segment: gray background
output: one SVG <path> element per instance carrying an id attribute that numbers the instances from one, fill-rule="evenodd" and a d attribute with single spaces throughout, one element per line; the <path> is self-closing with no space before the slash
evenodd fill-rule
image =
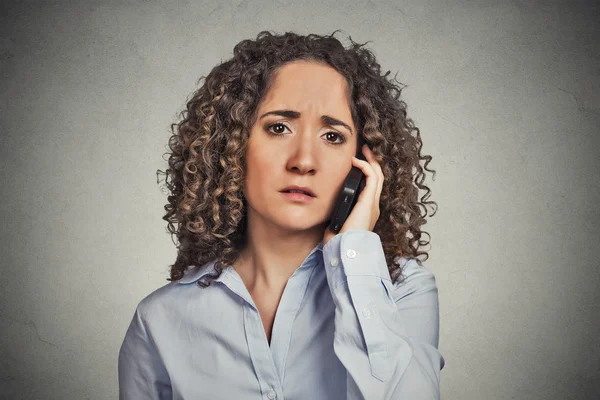
<path id="1" fill-rule="evenodd" d="M 428 265 L 437 275 L 441 306 L 441 351 L 446 360 L 441 382 L 443 399 L 590 399 L 599 396 L 600 355 L 599 324 L 600 251 L 598 166 L 600 115 L 600 8 L 597 2 L 555 1 L 315 1 L 206 1 L 192 2 L 154 1 L 37 1 L 1 2 L 1 164 L 0 397 L 4 399 L 108 399 L 117 397 L 117 353 L 136 306 L 144 296 L 167 282 L 169 264 L 175 260 L 175 248 L 161 218 L 166 195 L 157 183 L 156 170 L 167 167 L 161 155 L 167 150 L 168 128 L 203 74 L 232 54 L 233 45 L 264 30 L 327 34 L 340 27 L 357 42 L 369 41 L 384 69 L 399 73 L 410 114 L 422 131 L 425 153 L 434 156 L 430 166 L 437 170 L 435 181 L 427 180 L 440 209 L 424 228 L 433 236 Z"/>

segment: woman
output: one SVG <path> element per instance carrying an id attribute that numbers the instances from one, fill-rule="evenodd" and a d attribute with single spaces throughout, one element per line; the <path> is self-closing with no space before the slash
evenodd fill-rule
<path id="1" fill-rule="evenodd" d="M 171 193 L 164 218 L 179 241 L 177 261 L 171 266 L 169 282 L 140 301 L 119 352 L 120 399 L 439 399 L 440 372 L 445 362 L 438 349 L 439 319 L 437 288 L 434 275 L 417 259 L 425 242 L 420 240 L 426 215 L 421 214 L 430 192 L 422 181 L 430 156 L 422 156 L 420 132 L 406 115 L 406 104 L 399 99 L 401 89 L 386 79 L 371 52 L 354 42 L 348 50 L 333 36 L 262 33 L 254 40 L 244 40 L 235 46 L 233 58 L 214 68 L 188 103 L 179 123 L 172 125 L 167 185 Z M 327 226 L 345 178 L 353 165 L 367 177 L 362 192 L 341 230 L 336 234 Z M 419 203 L 418 189 L 428 192 Z M 293 188 L 306 194 L 291 194 Z"/>

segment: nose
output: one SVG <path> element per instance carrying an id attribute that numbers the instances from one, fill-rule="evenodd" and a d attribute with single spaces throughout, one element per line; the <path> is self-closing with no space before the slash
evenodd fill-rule
<path id="1" fill-rule="evenodd" d="M 305 139 L 299 139 L 293 144 L 294 148 L 291 152 L 287 164 L 288 171 L 297 171 L 303 174 L 311 173 L 315 172 L 317 156 L 314 147 L 314 140 L 311 140 L 310 134 L 304 135 Z"/>

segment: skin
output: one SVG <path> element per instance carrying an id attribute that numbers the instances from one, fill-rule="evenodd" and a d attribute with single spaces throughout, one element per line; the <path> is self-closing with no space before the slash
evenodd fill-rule
<path id="1" fill-rule="evenodd" d="M 368 161 L 355 159 L 358 134 L 352 121 L 346 83 L 342 75 L 331 67 L 308 61 L 295 61 L 280 68 L 275 76 L 273 85 L 259 104 L 257 120 L 251 128 L 246 157 L 247 174 L 244 191 L 248 206 L 247 244 L 233 267 L 240 276 L 259 310 L 269 342 L 275 313 L 288 279 L 301 264 L 313 248 L 322 240 L 325 245 L 335 234 L 328 229 L 327 224 L 344 181 L 352 166 L 360 167 L 367 177 L 367 183 L 341 232 L 350 229 L 372 229 L 379 215 L 379 196 L 383 179 L 380 168 L 367 146 L 362 149 Z M 289 185 L 309 186 L 317 197 L 307 204 L 289 201 L 279 191 Z M 276 115 L 260 116 L 274 110 L 293 110 L 301 113 L 300 117 L 292 118 Z M 350 130 L 343 126 L 323 124 L 321 115 L 327 115 L 346 123 Z"/>

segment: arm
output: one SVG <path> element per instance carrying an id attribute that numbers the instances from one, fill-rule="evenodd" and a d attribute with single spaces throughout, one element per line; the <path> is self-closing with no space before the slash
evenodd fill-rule
<path id="1" fill-rule="evenodd" d="M 407 264 L 404 282 L 397 284 L 391 282 L 379 236 L 373 232 L 364 230 L 349 230 L 332 238 L 322 249 L 328 282 L 336 308 L 335 319 L 334 352 L 347 370 L 347 396 L 348 400 L 371 399 L 383 400 L 387 399 L 436 400 L 440 398 L 440 371 L 446 362 L 438 350 L 439 328 L 439 309 L 437 289 L 433 273 L 413 262 Z"/>
<path id="2" fill-rule="evenodd" d="M 140 399 L 148 399 L 159 400 L 172 398 L 170 379 L 166 370 L 148 334 L 138 307 L 126 333 L 125 338 L 120 349 L 118 360 L 119 400 Z"/>

